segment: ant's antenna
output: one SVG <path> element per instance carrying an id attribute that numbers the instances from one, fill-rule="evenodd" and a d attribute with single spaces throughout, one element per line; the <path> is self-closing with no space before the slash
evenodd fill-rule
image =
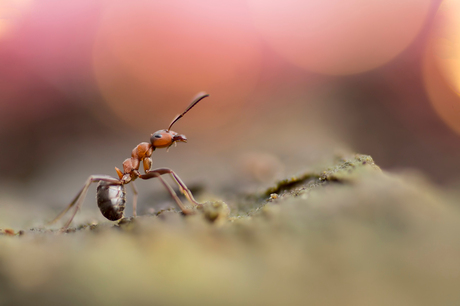
<path id="1" fill-rule="evenodd" d="M 210 95 L 204 92 L 201 92 L 197 94 L 197 95 L 183 113 L 176 116 L 171 123 L 166 131 L 168 131 L 169 132 L 172 126 L 182 117 L 192 108 L 199 102 L 203 99 L 209 96 Z"/>

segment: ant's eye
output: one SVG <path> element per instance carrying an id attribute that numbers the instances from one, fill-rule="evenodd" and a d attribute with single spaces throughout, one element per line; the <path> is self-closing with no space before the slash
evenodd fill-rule
<path id="1" fill-rule="evenodd" d="M 156 138 L 160 138 L 163 136 L 161 134 L 157 134 L 153 136 Z"/>

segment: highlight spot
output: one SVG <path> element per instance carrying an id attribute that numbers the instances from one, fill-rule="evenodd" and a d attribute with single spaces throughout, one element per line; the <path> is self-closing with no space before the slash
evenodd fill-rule
<path id="1" fill-rule="evenodd" d="M 152 120 L 159 116 L 174 103 L 172 108 L 178 113 L 198 91 L 208 91 L 213 97 L 213 103 L 200 112 L 208 121 L 203 126 L 224 124 L 239 113 L 247 95 L 252 91 L 257 80 L 260 64 L 259 45 L 249 12 L 243 1 L 225 1 L 213 2 L 202 0 L 190 2 L 181 0 L 158 2 L 143 1 L 135 6 L 126 2 L 111 3 L 106 8 L 97 37 L 93 55 L 95 73 L 99 87 L 108 104 L 118 116 L 131 125 L 139 128 L 152 130 Z"/>
<path id="2" fill-rule="evenodd" d="M 435 17 L 435 26 L 433 31 L 424 57 L 423 68 L 423 72 L 426 89 L 430 99 L 431 104 L 438 114 L 451 129 L 460 134 L 460 20 L 460 2 L 449 0 L 442 3 Z"/>
<path id="3" fill-rule="evenodd" d="M 375 1 L 351 0 L 347 1 L 339 0 L 320 1 L 288 0 L 284 1 L 264 0 L 250 0 L 257 26 L 269 44 L 282 56 L 294 64 L 314 72 L 333 75 L 345 75 L 358 73 L 373 69 L 386 63 L 403 51 L 413 40 L 420 30 L 426 18 L 430 5 L 431 0 L 409 0 L 403 1 L 395 0 Z"/>

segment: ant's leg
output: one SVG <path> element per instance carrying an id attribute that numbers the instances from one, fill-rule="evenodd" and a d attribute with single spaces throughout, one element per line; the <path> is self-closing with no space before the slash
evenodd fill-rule
<path id="1" fill-rule="evenodd" d="M 202 206 L 202 204 L 198 203 L 194 198 L 191 192 L 186 186 L 185 184 L 174 171 L 170 170 L 171 171 L 170 173 L 175 182 L 177 183 L 181 191 L 188 200 L 192 203 L 198 206 Z"/>
<path id="2" fill-rule="evenodd" d="M 181 201 L 171 186 L 159 175 L 157 177 L 162 183 L 176 202 L 184 214 L 193 214 L 193 212 L 186 208 Z"/>
<path id="3" fill-rule="evenodd" d="M 120 180 L 104 175 L 93 175 L 88 178 L 83 187 L 69 205 L 54 219 L 50 222 L 47 223 L 48 225 L 56 222 L 62 217 L 75 205 L 76 207 L 71 217 L 62 229 L 66 229 L 68 227 L 75 216 L 85 197 L 88 189 L 91 184 L 95 182 L 104 181 L 111 183 L 117 184 L 117 183 L 121 184 Z"/>
<path id="4" fill-rule="evenodd" d="M 93 183 L 103 181 L 115 184 L 122 184 L 120 180 L 104 175 L 91 175 L 87 180 L 84 186 L 80 192 L 80 196 L 77 195 L 76 200 L 78 197 L 78 199 L 75 203 L 75 199 L 69 206 L 69 208 L 73 206 L 75 204 L 75 208 L 73 213 L 72 213 L 71 217 L 61 230 L 65 230 L 69 226 L 76 214 L 84 200 L 88 189 L 92 182 Z"/>
<path id="5" fill-rule="evenodd" d="M 185 215 L 186 214 L 190 214 L 192 212 L 191 211 L 185 208 L 181 201 L 177 196 L 177 195 L 170 185 L 165 181 L 164 180 L 164 179 L 160 176 L 171 172 L 172 170 L 165 168 L 158 168 L 160 169 L 155 169 L 150 171 L 145 174 L 139 176 L 140 178 L 145 180 L 148 179 L 156 177 L 159 179 L 174 199 Z"/>
<path id="6" fill-rule="evenodd" d="M 135 185 L 134 180 L 131 185 L 132 186 L 133 194 L 133 217 L 136 217 L 137 215 L 137 205 L 138 191 L 136 186 Z"/>
<path id="7" fill-rule="evenodd" d="M 73 206 L 80 196 L 84 188 L 83 187 L 80 191 L 69 205 L 51 221 L 47 222 L 46 225 L 51 225 L 58 221 L 61 217 L 65 215 L 72 206 Z"/>
<path id="8" fill-rule="evenodd" d="M 163 173 L 158 172 L 154 170 L 154 171 L 147 172 L 146 174 L 141 174 L 139 177 L 142 179 L 147 180 L 155 177 L 158 178 L 163 185 L 168 191 L 171 196 L 176 202 L 178 206 L 179 206 L 183 213 L 187 215 L 192 213 L 191 211 L 187 209 L 179 198 L 174 190 L 161 176 Z"/>
<path id="9" fill-rule="evenodd" d="M 202 206 L 202 204 L 198 203 L 194 198 L 191 192 L 179 177 L 174 171 L 168 168 L 159 168 L 150 171 L 146 174 L 140 175 L 140 178 L 145 179 L 149 179 L 153 177 L 157 177 L 157 175 L 171 174 L 174 180 L 178 185 L 181 191 L 191 203 L 198 206 Z"/>

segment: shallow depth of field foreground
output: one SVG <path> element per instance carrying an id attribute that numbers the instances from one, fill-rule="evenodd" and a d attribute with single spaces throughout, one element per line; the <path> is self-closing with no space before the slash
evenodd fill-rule
<path id="1" fill-rule="evenodd" d="M 387 173 L 374 164 L 371 156 L 358 155 L 332 160 L 330 166 L 305 172 L 274 185 L 264 193 L 249 195 L 229 203 L 230 215 L 226 203 L 215 201 L 195 215 L 186 217 L 173 210 L 127 219 L 118 224 L 107 222 L 79 225 L 63 234 L 53 230 L 36 228 L 19 234 L 0 235 L 0 305 L 8 305 L 29 303 L 55 305 L 65 303 L 69 305 L 151 304 L 160 305 L 400 305 L 457 305 L 460 301 L 460 261 L 460 212 L 454 204 L 460 200 L 459 193 L 435 187 L 417 173 Z"/>

